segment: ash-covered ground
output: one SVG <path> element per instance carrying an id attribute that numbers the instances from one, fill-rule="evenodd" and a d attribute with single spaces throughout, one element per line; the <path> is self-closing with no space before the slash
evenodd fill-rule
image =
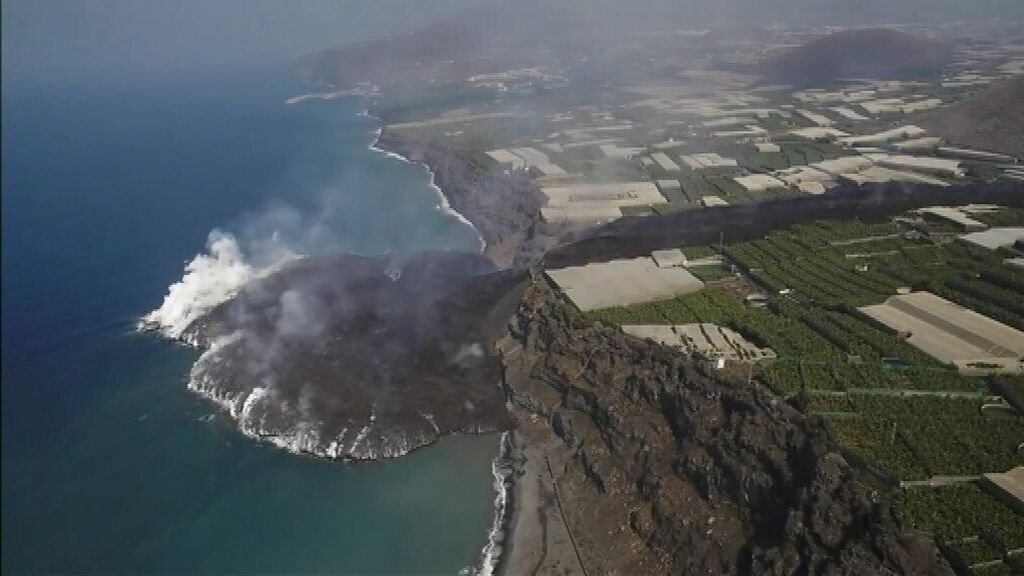
<path id="1" fill-rule="evenodd" d="M 522 273 L 497 271 L 484 256 L 458 253 L 427 253 L 404 259 L 348 256 L 326 259 L 300 259 L 267 276 L 250 281 L 239 293 L 192 322 L 180 337 L 207 349 L 193 368 L 189 387 L 225 406 L 247 435 L 258 437 L 294 451 L 336 458 L 368 459 L 397 456 L 430 443 L 445 433 L 486 431 L 502 427 L 506 419 L 501 383 L 502 367 L 491 346 L 520 302 L 526 280 Z"/>

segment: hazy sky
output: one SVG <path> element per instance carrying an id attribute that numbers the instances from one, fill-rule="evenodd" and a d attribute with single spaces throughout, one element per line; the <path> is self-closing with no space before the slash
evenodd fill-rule
<path id="1" fill-rule="evenodd" d="M 2 39 L 4 76 L 27 71 L 43 77 L 70 70 L 85 74 L 181 69 L 212 68 L 290 60 L 302 54 L 363 39 L 406 33 L 421 24 L 475 6 L 484 5 L 497 0 L 2 0 Z M 781 22 L 799 20 L 885 23 L 924 18 L 990 18 L 1024 14 L 1024 0 L 515 0 L 527 11 L 533 11 L 542 19 L 546 2 L 574 2 L 595 18 L 622 22 L 621 18 L 651 18 L 663 11 L 697 26 L 712 20 L 721 23 Z M 500 26 L 501 22 L 481 22 L 481 26 Z"/>
<path id="2" fill-rule="evenodd" d="M 30 71 L 43 75 L 72 68 L 85 72 L 122 72 L 147 69 L 212 67 L 250 64 L 276 60 L 286 60 L 308 52 L 370 37 L 405 33 L 424 22 L 473 6 L 486 4 L 488 0 L 2 0 L 2 32 L 3 66 L 6 72 Z"/>

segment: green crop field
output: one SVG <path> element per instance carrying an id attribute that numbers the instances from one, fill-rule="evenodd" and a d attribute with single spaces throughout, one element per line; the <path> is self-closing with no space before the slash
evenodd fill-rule
<path id="1" fill-rule="evenodd" d="M 729 269 L 719 264 L 706 265 L 689 267 L 688 270 L 696 277 L 705 282 L 711 282 L 732 277 L 733 275 Z"/>
<path id="2" fill-rule="evenodd" d="M 1024 463 L 1024 458 L 1018 452 L 1018 447 L 1024 440 L 1024 421 L 992 419 L 981 413 L 982 398 L 951 396 L 898 396 L 878 394 L 851 394 L 845 397 L 831 396 L 823 403 L 820 399 L 808 404 L 813 409 L 844 413 L 842 418 L 833 418 L 830 424 L 840 444 L 856 452 L 868 462 L 893 473 L 903 480 L 922 480 L 934 476 L 957 475 L 975 475 L 987 472 L 1004 471 Z"/>
<path id="3" fill-rule="evenodd" d="M 1005 470 L 1024 463 L 1017 449 L 1024 440 L 1024 422 L 1005 407 L 996 415 L 980 410 L 990 391 L 984 378 L 962 376 L 859 313 L 856 306 L 883 302 L 901 286 L 928 290 L 1013 326 L 1024 326 L 1024 273 L 1002 264 L 1002 256 L 947 238 L 937 242 L 928 239 L 930 224 L 896 222 L 864 222 L 852 219 L 799 225 L 754 241 L 725 245 L 723 254 L 769 294 L 766 308 L 747 308 L 740 296 L 715 287 L 668 300 L 590 312 L 590 318 L 609 324 L 677 324 L 708 322 L 730 327 L 755 344 L 773 349 L 778 359 L 757 365 L 758 379 L 809 412 L 825 414 L 836 441 L 874 467 L 903 480 L 920 480 L 939 475 L 970 475 Z M 1000 377 L 1005 395 L 1024 402 L 1024 378 Z M 712 252 L 707 248 L 690 250 L 692 257 Z"/>
<path id="4" fill-rule="evenodd" d="M 751 278 L 771 292 L 790 290 L 825 305 L 855 307 L 883 302 L 901 286 L 929 291 L 1019 329 L 1024 329 L 1024 272 L 1004 265 L 1004 254 L 992 252 L 957 241 L 934 243 L 918 235 L 908 236 L 909 230 L 896 223 L 872 224 L 849 221 L 845 223 L 821 223 L 773 233 L 763 239 L 727 246 L 725 254 L 747 272 Z"/>
<path id="5" fill-rule="evenodd" d="M 682 251 L 688 260 L 695 260 L 717 255 L 718 253 L 714 247 L 708 246 L 686 246 L 681 248 Z"/>
<path id="6" fill-rule="evenodd" d="M 906 489 L 895 506 L 896 519 L 904 531 L 922 531 L 935 535 L 940 542 L 959 542 L 969 538 L 979 537 L 1001 554 L 1007 551 L 1024 548 L 1024 519 L 1004 504 L 973 483 L 966 483 L 936 488 L 924 487 Z"/>

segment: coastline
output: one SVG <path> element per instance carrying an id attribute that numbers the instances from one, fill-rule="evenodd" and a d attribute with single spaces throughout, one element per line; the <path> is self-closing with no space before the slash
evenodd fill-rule
<path id="1" fill-rule="evenodd" d="M 440 208 L 470 224 L 481 237 L 481 253 L 486 256 L 500 269 L 525 269 L 537 263 L 545 251 L 556 243 L 557 239 L 547 234 L 540 217 L 540 209 L 546 200 L 526 172 L 509 172 L 496 165 L 480 161 L 473 150 L 459 149 L 436 139 L 423 140 L 414 136 L 389 131 L 387 126 L 382 124 L 371 147 L 376 151 L 410 163 L 423 165 L 431 174 L 431 183 L 443 201 Z"/>
<path id="2" fill-rule="evenodd" d="M 450 434 L 441 434 L 413 436 L 405 435 L 399 438 L 378 433 L 375 447 L 368 441 L 373 424 L 367 425 L 357 431 L 345 429 L 335 438 L 326 443 L 315 427 L 304 425 L 300 422 L 288 429 L 276 431 L 266 430 L 263 418 L 256 416 L 260 411 L 260 403 L 271 399 L 268 390 L 262 387 L 253 388 L 250 392 L 237 395 L 219 393 L 217 382 L 203 376 L 204 361 L 215 356 L 225 341 L 215 341 L 195 362 L 189 376 L 188 390 L 209 401 L 222 410 L 234 421 L 236 429 L 245 437 L 270 445 L 294 455 L 307 456 L 332 460 L 353 461 L 369 461 L 401 457 L 421 448 L 434 444 L 442 437 Z M 478 434 L 496 431 L 482 429 L 459 432 Z"/>
<path id="3" fill-rule="evenodd" d="M 523 423 L 518 417 L 511 433 L 511 461 L 514 467 L 511 483 L 510 507 L 505 524 L 505 541 L 495 574 L 502 576 L 516 576 L 520 574 L 562 573 L 588 575 L 566 521 L 549 457 L 558 458 L 558 440 L 545 430 L 543 424 L 532 420 Z"/>
<path id="4" fill-rule="evenodd" d="M 479 562 L 471 571 L 476 576 L 503 576 L 515 573 L 509 571 L 509 556 L 514 546 L 518 550 L 529 550 L 530 546 L 523 539 L 523 531 L 517 528 L 523 504 L 521 474 L 525 460 L 523 440 L 518 438 L 517 426 L 513 426 L 501 434 L 498 452 L 492 464 L 495 491 L 494 518 L 486 543 L 482 549 Z M 464 215 L 453 208 L 445 191 L 437 182 L 437 173 L 425 162 L 417 162 L 395 151 L 382 147 L 381 140 L 385 127 L 382 119 L 365 110 L 361 114 L 376 120 L 379 124 L 374 137 L 368 148 L 373 151 L 408 164 L 418 165 L 428 172 L 430 179 L 430 186 L 436 193 L 440 201 L 437 208 L 473 229 L 480 244 L 479 252 L 484 255 L 488 246 L 482 232 Z M 528 504 L 535 505 L 535 500 L 531 499 Z"/>
<path id="5" fill-rule="evenodd" d="M 518 423 L 513 423 L 509 430 L 502 432 L 498 453 L 492 464 L 495 494 L 495 517 L 485 545 L 481 551 L 480 560 L 471 573 L 477 576 L 511 576 L 517 574 L 534 574 L 545 565 L 550 569 L 572 565 L 565 561 L 576 557 L 575 547 L 570 551 L 565 550 L 564 523 L 561 531 L 557 531 L 558 541 L 554 542 L 556 532 L 547 530 L 554 513 L 561 517 L 560 510 L 552 507 L 551 492 L 539 489 L 543 476 L 542 451 L 532 447 L 536 442 L 523 433 Z M 369 149 L 405 163 L 422 166 L 430 175 L 430 184 L 440 199 L 438 208 L 472 228 L 476 233 L 480 242 L 480 253 L 486 254 L 488 245 L 481 230 L 463 214 L 453 208 L 446 192 L 437 182 L 437 172 L 425 161 L 415 161 L 393 149 L 385 148 L 381 141 L 386 127 L 382 119 L 365 110 L 361 114 L 379 121 L 379 125 Z M 502 266 L 506 258 L 499 256 L 496 263 Z M 585 573 L 577 563 L 578 571 Z M 514 259 L 507 258 L 509 264 Z"/>
<path id="6" fill-rule="evenodd" d="M 382 427 L 372 420 L 357 430 L 345 428 L 335 437 L 324 439 L 316 427 L 300 420 L 287 427 L 268 428 L 264 403 L 273 401 L 274 391 L 260 386 L 239 394 L 223 393 L 218 387 L 218 381 L 205 373 L 207 362 L 216 361 L 218 351 L 236 337 L 237 333 L 213 341 L 195 362 L 190 371 L 187 387 L 189 391 L 207 400 L 225 412 L 235 424 L 236 429 L 244 436 L 295 455 L 350 462 L 362 462 L 398 458 L 434 444 L 443 438 L 463 434 L 477 435 L 503 432 L 500 427 L 477 424 L 442 432 L 435 427 L 430 431 L 399 431 Z M 492 464 L 492 470 L 497 477 L 497 461 L 503 454 L 499 448 L 499 456 Z M 432 417 L 427 413 L 423 418 L 432 422 Z"/>
<path id="7" fill-rule="evenodd" d="M 204 343 L 195 330 L 189 330 L 192 320 L 172 334 L 159 322 L 147 319 L 155 313 L 151 312 L 137 322 L 136 330 L 157 332 L 163 337 L 199 351 L 199 357 L 193 362 L 187 382 L 188 391 L 210 402 L 225 416 L 229 417 L 233 428 L 247 438 L 297 456 L 356 462 L 397 458 L 434 444 L 446 436 L 468 434 L 474 435 L 500 433 L 496 456 L 490 464 L 494 490 L 493 519 L 476 562 L 465 569 L 469 573 L 489 576 L 496 574 L 507 535 L 512 485 L 511 449 L 508 431 L 499 426 L 475 425 L 441 433 L 428 413 L 426 417 L 434 429 L 399 434 L 375 424 L 344 429 L 335 437 L 324 437 L 317 428 L 299 422 L 289 426 L 270 425 L 266 420 L 267 405 L 275 403 L 274 390 L 261 387 L 240 391 L 226 391 L 204 367 L 215 360 L 220 348 L 230 340 L 230 336 Z M 366 149 L 404 163 L 418 165 L 428 173 L 430 186 L 439 199 L 435 208 L 474 230 L 481 252 L 488 247 L 484 235 L 466 216 L 454 209 L 438 182 L 438 175 L 425 162 L 418 162 L 383 147 L 380 142 L 384 129 L 383 121 L 364 110 L 358 114 L 374 118 L 379 124 Z M 340 91 L 297 96 L 286 101 L 285 106 L 312 100 L 329 100 L 344 96 L 359 96 Z M 281 269 L 291 259 L 248 274 L 245 281 L 266 276 Z M 235 288 L 218 300 L 216 305 L 231 298 L 239 292 Z"/>
<path id="8" fill-rule="evenodd" d="M 200 355 L 193 364 L 187 385 L 189 391 L 213 403 L 234 421 L 237 430 L 247 437 L 294 454 L 334 460 L 363 461 L 400 457 L 437 442 L 441 437 L 454 434 L 484 434 L 503 431 L 500 426 L 489 426 L 482 423 L 443 432 L 439 431 L 430 414 L 423 417 L 430 423 L 430 429 L 399 434 L 372 423 L 361 428 L 344 429 L 334 438 L 323 438 L 314 427 L 298 423 L 290 427 L 269 429 L 260 414 L 265 412 L 262 406 L 272 402 L 272 393 L 260 387 L 238 394 L 225 393 L 203 374 L 204 365 L 216 356 L 221 341 L 202 342 L 196 330 L 188 329 L 205 311 L 173 330 L 160 319 L 153 318 L 158 309 L 143 316 L 136 324 L 136 331 L 155 331 L 164 337 L 200 351 Z M 404 163 L 418 165 L 430 174 L 430 185 L 440 201 L 435 208 L 467 225 L 475 232 L 482 254 L 487 245 L 482 234 L 471 221 L 452 207 L 437 181 L 436 173 L 425 163 L 413 161 L 398 153 L 381 147 L 379 143 L 384 127 L 381 120 L 364 109 L 357 115 L 371 117 L 380 123 L 373 138 L 367 145 L 368 149 Z M 341 90 L 332 92 L 305 94 L 289 99 L 286 105 L 317 99 L 327 100 L 343 96 L 360 96 L 352 91 Z M 249 273 L 244 281 L 262 278 L 280 270 L 287 264 L 304 256 L 295 256 Z M 206 312 L 237 294 L 240 289 L 240 284 L 206 307 Z M 188 280 L 188 273 L 185 278 L 174 285 L 182 284 Z M 195 260 L 208 257 L 201 253 Z"/>
<path id="9" fill-rule="evenodd" d="M 511 498 L 510 492 L 515 488 L 514 467 L 516 451 L 512 437 L 515 431 L 504 431 L 501 435 L 499 443 L 499 452 L 492 463 L 493 485 L 496 493 L 494 505 L 495 514 L 491 529 L 488 535 L 488 541 L 481 551 L 481 558 L 475 574 L 479 576 L 493 576 L 498 573 L 504 557 L 505 543 L 508 537 L 509 520 L 515 508 L 515 500 Z"/>
<path id="10" fill-rule="evenodd" d="M 479 229 L 467 218 L 452 207 L 448 198 L 441 187 L 437 184 L 435 171 L 430 168 L 426 163 L 414 161 L 394 151 L 386 149 L 380 146 L 380 140 L 384 130 L 383 120 L 371 114 L 366 110 L 361 113 L 368 117 L 376 119 L 380 124 L 377 129 L 373 141 L 368 145 L 368 149 L 390 158 L 398 160 L 408 164 L 420 166 L 429 173 L 430 187 L 434 190 L 440 201 L 436 208 L 473 229 L 477 236 L 480 245 L 479 252 L 483 254 L 487 247 L 487 243 Z"/>

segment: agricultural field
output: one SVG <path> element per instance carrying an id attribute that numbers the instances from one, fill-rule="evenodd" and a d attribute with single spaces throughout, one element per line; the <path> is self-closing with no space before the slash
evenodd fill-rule
<path id="1" fill-rule="evenodd" d="M 935 241 L 930 235 L 929 224 L 908 225 L 895 223 L 871 224 L 850 221 L 843 223 L 822 223 L 801 226 L 773 233 L 763 239 L 727 246 L 724 253 L 756 282 L 772 292 L 791 291 L 823 305 L 856 307 L 883 302 L 902 287 L 928 291 L 1019 329 L 1024 329 L 1024 272 L 1005 265 L 1006 253 L 989 251 L 955 240 Z"/>
<path id="2" fill-rule="evenodd" d="M 971 217 L 993 227 L 1008 226 L 1020 226 L 1020 222 L 1024 222 L 1024 209 L 1020 208 L 1003 208 L 998 211 L 992 212 L 981 212 L 971 215 Z"/>
<path id="3" fill-rule="evenodd" d="M 1022 567 L 1020 550 L 1024 550 L 1024 519 L 973 482 L 935 488 L 917 487 L 904 490 L 894 505 L 894 515 L 900 528 L 906 532 L 926 532 L 935 535 L 944 554 L 958 573 L 980 576 L 991 574 L 1019 574 Z"/>
<path id="4" fill-rule="evenodd" d="M 719 154 L 736 159 L 740 166 L 753 173 L 763 173 L 786 169 L 795 166 L 801 166 L 836 158 L 851 154 L 850 150 L 844 150 L 842 146 L 832 143 L 813 142 L 804 140 L 774 141 L 780 148 L 780 152 L 759 152 L 753 146 L 745 145 L 733 145 L 716 149 Z"/>
<path id="5" fill-rule="evenodd" d="M 726 267 L 720 264 L 707 264 L 709 265 L 689 266 L 687 269 L 695 276 L 706 283 L 720 280 L 732 277 L 732 272 Z"/>
<path id="6" fill-rule="evenodd" d="M 1024 440 L 1024 425 L 1019 418 L 1006 418 L 987 416 L 982 413 L 983 396 L 904 395 L 851 393 L 846 395 L 831 395 L 821 399 L 814 397 L 808 402 L 809 409 L 831 416 L 830 426 L 839 444 L 861 456 L 866 462 L 903 480 L 922 480 L 937 476 L 971 476 L 993 471 L 1004 471 L 1024 463 L 1024 456 L 1018 453 L 1018 448 Z"/>
<path id="7" fill-rule="evenodd" d="M 696 260 L 718 255 L 718 252 L 715 247 L 709 246 L 688 246 L 681 249 L 688 260 Z"/>
<path id="8" fill-rule="evenodd" d="M 709 196 L 718 196 L 730 204 L 752 201 L 776 196 L 798 194 L 787 188 L 776 188 L 763 191 L 749 191 L 734 181 L 732 177 L 742 175 L 743 171 L 734 167 L 724 167 L 722 168 L 708 168 L 697 170 L 685 168 L 675 175 L 682 187 L 682 193 L 671 194 L 667 198 L 670 204 L 699 205 L 702 197 Z"/>
<path id="9" fill-rule="evenodd" d="M 998 375 L 993 377 L 990 385 L 994 393 L 998 394 L 1001 396 L 1021 414 L 1024 415 L 1024 375 L 1010 376 L 1012 375 Z"/>
<path id="10" fill-rule="evenodd" d="M 757 378 L 805 411 L 825 416 L 836 442 L 876 470 L 898 481 L 924 480 L 935 476 L 970 475 L 1006 470 L 1024 463 L 1019 447 L 1024 440 L 1024 419 L 1011 408 L 1024 402 L 1024 377 L 1001 376 L 995 380 L 961 375 L 952 367 L 939 362 L 857 311 L 856 306 L 882 302 L 902 287 L 928 290 L 1015 327 L 1024 326 L 1024 274 L 1002 264 L 1004 255 L 981 250 L 934 232 L 928 222 L 908 219 L 881 222 L 841 221 L 815 222 L 772 233 L 763 239 L 723 246 L 722 253 L 765 291 L 769 302 L 762 308 L 747 307 L 740 295 L 715 287 L 668 300 L 589 312 L 590 319 L 609 324 L 680 324 L 704 322 L 728 326 L 759 347 L 771 348 L 778 358 L 756 364 Z M 685 254 L 705 255 L 715 248 L 683 248 Z"/>
<path id="11" fill-rule="evenodd" d="M 706 322 L 730 327 L 758 346 L 772 348 L 778 356 L 778 360 L 759 366 L 763 380 L 779 393 L 790 395 L 826 390 L 839 391 L 850 389 L 900 389 L 979 392 L 985 385 L 980 379 L 963 377 L 950 368 L 935 361 L 896 336 L 849 312 L 828 309 L 778 296 L 772 299 L 767 308 L 755 309 L 745 306 L 738 296 L 718 288 L 709 289 L 663 301 L 593 311 L 588 314 L 591 319 L 614 325 L 631 324 L 680 324 Z"/>

